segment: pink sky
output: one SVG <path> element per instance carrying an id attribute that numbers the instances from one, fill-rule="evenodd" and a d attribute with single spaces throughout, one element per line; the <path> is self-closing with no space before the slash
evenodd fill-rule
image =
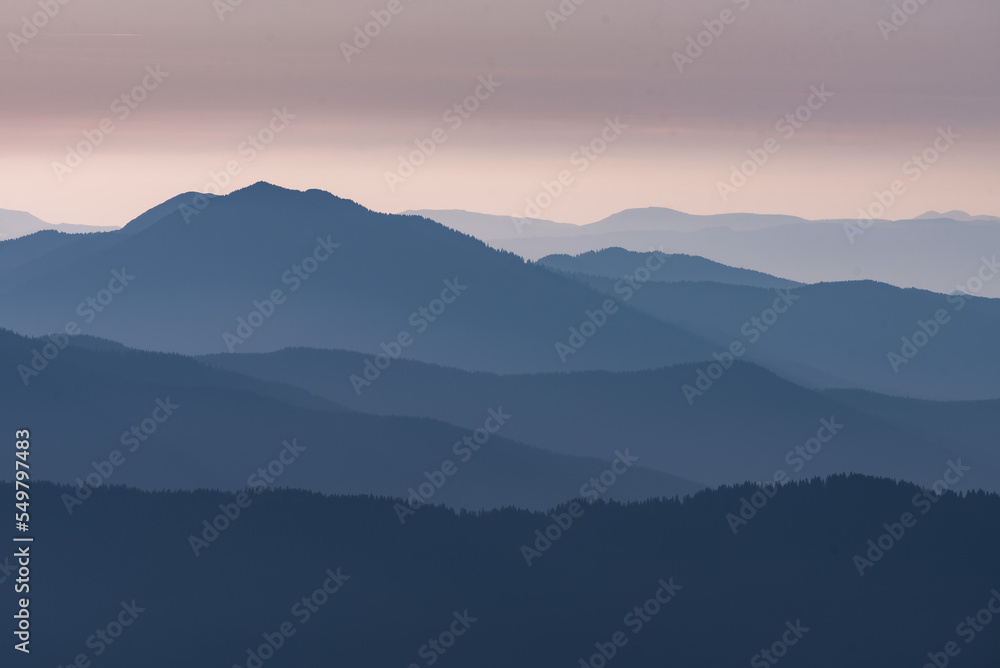
<path id="1" fill-rule="evenodd" d="M 50 222 L 119 225 L 179 191 L 201 190 L 231 162 L 238 172 L 223 192 L 263 179 L 292 188 L 321 188 L 384 212 L 421 208 L 457 208 L 512 215 L 567 169 L 573 179 L 542 216 L 564 222 L 587 223 L 627 207 L 662 206 L 698 213 L 744 211 L 793 214 L 811 218 L 849 218 L 899 178 L 909 186 L 887 215 L 899 219 L 934 209 L 1000 215 L 998 95 L 1000 3 L 966 0 L 923 4 L 889 33 L 894 3 L 875 0 L 768 2 L 761 0 L 588 0 L 552 29 L 557 0 L 512 0 L 502 3 L 437 0 L 401 0 L 391 15 L 389 0 L 322 2 L 244 0 L 220 19 L 210 0 L 72 0 L 29 39 L 13 38 L 39 9 L 36 1 L 8 0 L 0 11 L 0 84 L 5 93 L 0 99 L 0 208 L 27 210 Z M 779 147 L 739 190 L 722 199 L 718 184 L 771 137 Z M 939 128 L 951 128 L 960 138 L 916 181 L 905 175 L 905 163 L 932 146 Z M 437 127 L 442 141 L 412 175 L 391 189 L 386 177 L 421 140 L 426 147 Z M 629 126 L 604 153 L 581 168 L 573 153 L 599 136 L 607 118 Z M 77 168 L 59 178 L 52 163 L 66 163 L 67 146 L 89 141 L 104 118 L 114 126 Z M 833 92 L 790 137 L 776 129 L 776 122 L 806 103 L 812 86 Z M 342 47 L 374 12 L 392 20 L 347 62 Z M 268 125 L 276 108 L 295 116 L 255 155 L 239 146 Z M 705 20 L 720 34 L 679 72 L 674 55 L 706 29 Z M 474 102 L 478 109 L 445 119 L 444 112 L 475 94 L 481 75 L 500 85 Z M 122 97 L 144 82 L 156 84 L 124 119 Z M 168 75 L 157 83 L 146 71 L 157 66 Z"/>

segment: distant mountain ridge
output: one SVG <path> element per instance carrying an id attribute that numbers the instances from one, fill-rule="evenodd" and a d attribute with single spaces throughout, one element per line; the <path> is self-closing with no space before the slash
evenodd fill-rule
<path id="1" fill-rule="evenodd" d="M 488 242 L 521 238 L 586 236 L 622 232 L 657 231 L 689 232 L 720 227 L 742 230 L 754 230 L 775 226 L 808 222 L 803 219 L 792 216 L 740 213 L 730 214 L 696 215 L 661 207 L 627 209 L 592 223 L 580 225 L 569 224 L 531 218 L 478 213 L 460 210 L 405 210 L 404 215 L 419 215 L 436 221 L 444 225 Z"/>
<path id="2" fill-rule="evenodd" d="M 0 329 L 0 400 L 6 408 L 0 415 L 0 427 L 11 432 L 29 424 L 34 441 L 46 444 L 32 453 L 32 469 L 39 478 L 72 485 L 79 491 L 62 512 L 74 513 L 86 505 L 88 492 L 103 486 L 125 484 L 147 490 L 211 488 L 237 490 L 253 485 L 250 476 L 279 457 L 289 442 L 302 449 L 298 465 L 282 454 L 281 475 L 273 485 L 329 493 L 404 497 L 433 479 L 437 483 L 421 498 L 431 503 L 474 509 L 512 506 L 542 510 L 580 496 L 582 487 L 605 470 L 629 445 L 611 441 L 600 458 L 566 456 L 509 439 L 504 425 L 517 419 L 502 403 L 481 406 L 479 423 L 472 429 L 430 419 L 364 414 L 293 386 L 217 369 L 179 355 L 130 350 L 95 339 L 25 338 Z M 640 459 L 631 465 L 608 497 L 629 500 L 691 494 L 704 485 L 648 468 Z M 12 471 L 0 472 L 0 480 L 12 479 Z M 60 419 L 51 419 L 56 406 Z M 487 434 L 485 441 L 474 430 Z"/>
<path id="3" fill-rule="evenodd" d="M 679 282 L 710 282 L 766 288 L 791 288 L 802 284 L 756 271 L 731 267 L 695 256 L 663 253 L 658 251 L 640 253 L 619 248 L 610 248 L 599 251 L 592 251 L 575 256 L 563 255 L 551 255 L 540 259 L 537 263 L 562 272 L 613 278 L 632 276 L 638 271 L 649 273 L 649 280 L 668 283 Z"/>
<path id="4" fill-rule="evenodd" d="M 788 216 L 760 216 L 752 214 L 727 214 L 711 216 L 695 216 L 667 209 L 652 208 L 623 211 L 597 223 L 554 229 L 546 225 L 515 225 L 509 217 L 494 216 L 490 225 L 481 224 L 481 214 L 464 218 L 452 212 L 442 223 L 481 239 L 496 248 L 506 250 L 532 261 L 554 254 L 574 255 L 616 247 L 642 253 L 655 248 L 667 253 L 697 256 L 729 266 L 748 268 L 807 284 L 867 279 L 904 287 L 914 287 L 946 294 L 976 278 L 980 266 L 1000 248 L 1000 227 L 992 217 L 982 216 L 960 221 L 942 218 L 946 215 L 964 216 L 960 213 L 925 215 L 913 220 L 881 220 L 853 219 L 812 221 Z M 984 282 L 976 296 L 1000 298 L 1000 279 Z M 436 220 L 438 213 L 431 211 L 422 213 Z"/>
<path id="5" fill-rule="evenodd" d="M 983 333 L 1000 330 L 1000 300 L 941 294 L 868 281 L 809 284 L 785 292 L 788 304 L 773 290 L 715 283 L 649 283 L 636 293 L 630 303 L 637 309 L 715 343 L 717 352 L 727 351 L 734 341 L 742 343 L 746 351 L 741 359 L 758 363 L 797 383 L 816 388 L 862 388 L 881 393 L 940 400 L 1000 399 L 1000 382 L 993 370 L 1000 367 L 1000 352 Z M 614 279 L 587 278 L 587 284 L 609 295 L 614 294 Z M 777 313 L 773 308 L 776 303 L 787 312 Z"/>
<path id="6" fill-rule="evenodd" d="M 595 222 L 580 224 L 558 223 L 549 220 L 490 214 L 461 210 L 439 210 L 429 209 L 404 211 L 402 215 L 416 215 L 432 219 L 448 227 L 491 243 L 506 240 L 552 237 L 569 237 L 644 232 L 660 232 L 691 233 L 720 228 L 741 232 L 746 232 L 790 225 L 843 223 L 856 221 L 841 219 L 805 219 L 797 216 L 774 214 L 734 213 L 699 215 L 663 207 L 627 208 Z M 973 216 L 963 211 L 954 210 L 944 213 L 930 211 L 910 219 L 883 219 L 872 221 L 880 225 L 911 220 L 952 220 L 960 222 L 987 222 L 1000 221 L 1000 217 L 983 215 Z"/>
<path id="7" fill-rule="evenodd" d="M 589 234 L 601 234 L 613 232 L 663 231 L 690 232 L 720 227 L 741 231 L 749 231 L 784 225 L 789 225 L 807 222 L 806 220 L 795 216 L 766 214 L 737 213 L 725 214 L 697 215 L 660 207 L 627 209 L 590 224 L 581 227 Z"/>
<path id="8" fill-rule="evenodd" d="M 110 226 L 93 226 L 69 224 L 54 224 L 48 223 L 24 211 L 19 211 L 0 209 L 0 241 L 26 236 L 44 230 L 49 230 L 73 234 L 79 234 L 114 230 L 118 228 Z"/>
<path id="9" fill-rule="evenodd" d="M 940 213 L 936 211 L 930 211 L 916 217 L 915 220 L 921 220 L 928 219 L 932 220 L 941 219 L 949 219 L 961 222 L 988 221 L 994 222 L 1000 221 L 1000 217 L 985 215 L 978 215 L 974 216 L 964 211 L 958 210 L 953 210 L 944 213 Z"/>
<path id="10" fill-rule="evenodd" d="M 950 458 L 977 463 L 962 485 L 1000 491 L 1000 454 L 989 446 L 1000 401 L 934 403 L 849 391 L 830 393 L 812 391 L 788 382 L 755 365 L 736 362 L 691 405 L 684 396 L 683 385 L 703 387 L 695 364 L 633 372 L 589 372 L 519 375 L 474 373 L 402 360 L 375 383 L 356 391 L 349 378 L 364 363 L 364 355 L 343 351 L 292 349 L 266 354 L 215 355 L 199 358 L 210 365 L 273 382 L 293 385 L 342 405 L 372 413 L 430 418 L 472 428 L 480 418 L 480 406 L 501 402 L 520 418 L 510 423 L 508 433 L 516 440 L 560 453 L 589 456 L 599 455 L 610 441 L 629 445 L 647 466 L 711 485 L 771 479 L 779 468 L 799 477 L 854 472 L 920 482 L 934 480 Z M 844 425 L 831 442 L 813 457 L 803 460 L 792 452 L 820 431 L 822 419 Z M 908 413 L 926 416 L 921 422 L 904 419 Z M 961 432 L 950 427 L 961 418 Z"/>

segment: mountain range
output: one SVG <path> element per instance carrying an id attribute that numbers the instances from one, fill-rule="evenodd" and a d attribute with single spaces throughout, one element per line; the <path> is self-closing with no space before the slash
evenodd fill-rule
<path id="1" fill-rule="evenodd" d="M 47 229 L 0 242 L 0 430 L 30 430 L 32 558 L 33 655 L 48 665 L 131 666 L 153 662 L 259 668 L 284 665 L 650 666 L 664 659 L 684 666 L 773 665 L 835 666 L 942 665 L 950 641 L 980 637 L 966 621 L 998 600 L 1000 456 L 995 446 L 1000 384 L 992 375 L 1000 361 L 989 334 L 1000 327 L 1000 302 L 989 297 L 991 221 L 940 219 L 876 223 L 855 240 L 894 280 L 808 281 L 834 265 L 840 250 L 821 251 L 844 226 L 777 216 L 693 216 L 663 209 L 630 210 L 581 229 L 540 220 L 519 222 L 448 212 L 453 229 L 424 215 L 386 215 L 320 190 L 296 191 L 261 182 L 222 197 L 186 192 L 157 205 L 119 229 L 78 235 Z M 906 271 L 939 279 L 976 242 L 981 286 L 949 291 L 904 287 Z M 988 634 L 961 647 L 963 665 L 990 665 L 1000 646 Z M 930 239 L 940 244 L 937 269 L 904 266 Z M 0 473 L 0 494 L 13 497 L 13 466 Z M 15 572 L 13 561 L 0 559 L 0 584 Z"/>
<path id="2" fill-rule="evenodd" d="M 810 476 L 854 472 L 928 483 L 958 457 L 974 468 L 962 485 L 992 490 L 1000 464 L 988 444 L 1000 388 L 990 372 L 1000 361 L 982 332 L 1000 327 L 996 300 L 941 294 L 864 281 L 809 285 L 692 256 L 615 248 L 530 262 L 422 217 L 384 215 L 321 191 L 298 192 L 260 183 L 220 198 L 186 192 L 155 207 L 119 230 L 82 236 L 45 231 L 0 244 L 0 305 L 9 331 L 0 338 L 8 370 L 3 386 L 10 406 L 49 429 L 48 480 L 71 482 L 102 462 L 124 431 L 165 396 L 192 407 L 157 433 L 166 444 L 119 474 L 120 482 L 144 488 L 236 488 L 289 437 L 320 446 L 318 464 L 292 471 L 281 483 L 326 493 L 404 494 L 445 459 L 450 447 L 481 426 L 491 410 L 515 415 L 463 477 L 434 497 L 455 507 L 547 507 L 577 495 L 581 486 L 625 449 L 639 458 L 636 473 L 613 494 L 625 499 L 683 495 L 708 486 L 770 480 L 780 468 Z M 794 452 L 832 424 L 849 425 L 819 457 Z M 73 428 L 44 422 L 53 401 L 62 401 Z M 744 225 L 756 233 L 786 227 L 785 221 L 759 218 Z M 611 219 L 604 226 L 643 225 L 648 211 Z M 67 399 L 82 384 L 101 389 L 97 394 Z M 201 452 L 209 465 L 192 466 Z"/>
<path id="3" fill-rule="evenodd" d="M 863 388 L 879 392 L 935 399 L 984 399 L 1000 397 L 1000 383 L 991 372 L 1000 362 L 1000 356 L 988 338 L 981 334 L 1000 326 L 1000 300 L 958 294 L 947 295 L 916 289 L 904 289 L 871 281 L 851 281 L 798 286 L 791 289 L 769 288 L 726 284 L 730 281 L 752 282 L 743 276 L 719 279 L 722 273 L 715 267 L 716 281 L 690 282 L 651 281 L 635 291 L 629 303 L 635 309 L 713 343 L 717 354 L 726 353 L 735 342 L 745 349 L 741 359 L 755 361 L 803 385 L 818 388 Z M 622 276 L 599 276 L 578 272 L 577 279 L 608 296 L 616 296 L 629 282 L 622 283 Z M 621 257 L 621 266 L 641 267 L 649 254 L 632 253 L 630 258 Z M 779 279 L 756 279 L 760 284 Z"/>
<path id="4" fill-rule="evenodd" d="M 575 226 L 541 221 L 515 222 L 516 218 L 451 211 L 421 211 L 422 215 L 532 261 L 554 254 L 576 255 L 616 247 L 634 251 L 694 255 L 726 265 L 768 273 L 803 283 L 835 282 L 864 279 L 948 294 L 960 289 L 976 296 L 1000 297 L 1000 280 L 987 280 L 977 287 L 976 279 L 983 265 L 988 265 L 991 278 L 997 273 L 995 250 L 1000 247 L 1000 226 L 992 216 L 969 216 L 960 211 L 947 214 L 930 213 L 913 220 L 879 220 L 861 214 L 855 219 L 812 221 L 789 216 L 745 214 L 695 215 L 659 208 L 627 210 L 591 224 Z"/>
<path id="5" fill-rule="evenodd" d="M 118 232 L 72 237 L 29 236 L 0 246 L 0 306 L 8 327 L 33 336 L 61 330 L 77 320 L 82 333 L 116 340 L 136 348 L 195 354 L 229 351 L 269 351 L 291 346 L 329 347 L 375 352 L 405 346 L 407 356 L 456 367 L 503 372 L 551 371 L 566 368 L 555 346 L 592 317 L 607 321 L 573 360 L 575 368 L 641 368 L 703 359 L 712 353 L 707 342 L 623 305 L 601 315 L 607 298 L 585 286 L 422 218 L 382 215 L 321 191 L 298 192 L 260 184 L 211 201 L 193 218 L 179 205 L 141 217 Z M 128 286 L 121 286 L 114 272 L 128 274 Z M 99 293 L 108 304 L 85 305 Z M 120 292 L 107 295 L 108 285 Z"/>
<path id="6" fill-rule="evenodd" d="M 33 337 L 68 328 L 137 348 L 191 354 L 270 352 L 292 347 L 341 349 L 494 373 L 528 373 L 600 370 L 633 371 L 713 360 L 739 342 L 744 348 L 742 359 L 758 363 L 799 384 L 817 389 L 854 388 L 932 399 L 1000 399 L 1000 387 L 989 371 L 998 354 L 980 334 L 1000 324 L 996 300 L 902 289 L 869 281 L 806 285 L 697 258 L 671 255 L 663 270 L 657 252 L 636 253 L 613 248 L 575 258 L 551 257 L 534 264 L 420 217 L 383 215 L 320 191 L 292 191 L 261 183 L 224 197 L 208 198 L 189 193 L 161 204 L 116 232 L 73 236 L 44 232 L 0 244 L 0 305 L 8 327 Z"/>
<path id="7" fill-rule="evenodd" d="M 6 408 L 1 419 L 8 432 L 29 426 L 39 446 L 32 455 L 32 469 L 38 478 L 75 485 L 82 498 L 92 489 L 111 484 L 148 489 L 241 489 L 261 482 L 250 477 L 280 457 L 288 466 L 273 484 L 331 494 L 369 494 L 404 498 L 430 480 L 441 483 L 443 462 L 451 461 L 457 470 L 427 495 L 427 500 L 463 508 L 519 507 L 545 509 L 581 494 L 580 488 L 607 469 L 626 446 L 609 442 L 607 451 L 597 458 L 562 455 L 519 443 L 507 436 L 508 421 L 509 407 L 501 403 L 482 406 L 477 426 L 465 428 L 430 419 L 363 414 L 291 386 L 216 369 L 180 355 L 137 351 L 86 338 L 50 337 L 30 339 L 0 330 L 0 396 Z M 632 499 L 684 495 L 701 489 L 703 485 L 649 469 L 640 457 L 607 498 Z M 300 466 L 287 461 L 289 442 L 302 450 Z M 51 419 L 53 407 L 58 406 L 59 420 Z M 78 504 L 70 500 L 65 510 L 73 511 Z"/>

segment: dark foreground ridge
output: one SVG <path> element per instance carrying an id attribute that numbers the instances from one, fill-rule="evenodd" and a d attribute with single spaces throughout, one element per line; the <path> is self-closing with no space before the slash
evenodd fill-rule
<path id="1" fill-rule="evenodd" d="M 983 493 L 934 495 L 908 484 L 857 476 L 839 476 L 781 487 L 763 503 L 752 486 L 705 491 L 684 501 L 564 506 L 548 514 L 512 510 L 457 514 L 441 508 L 422 508 L 402 526 L 390 498 L 330 497 L 296 490 L 245 495 L 210 492 L 140 492 L 123 488 L 98 488 L 85 506 L 69 517 L 59 497 L 71 488 L 39 484 L 33 494 L 37 525 L 32 573 L 33 665 L 71 665 L 79 654 L 99 667 L 170 666 L 526 666 L 764 666 L 780 655 L 782 666 L 922 666 L 947 647 L 959 650 L 963 667 L 995 666 L 1000 620 L 978 613 L 1000 602 L 1000 497 Z M 14 490 L 5 482 L 0 492 L 7 499 Z"/>

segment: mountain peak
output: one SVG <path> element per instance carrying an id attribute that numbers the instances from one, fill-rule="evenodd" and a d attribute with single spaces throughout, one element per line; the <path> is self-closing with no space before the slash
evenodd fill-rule
<path id="1" fill-rule="evenodd" d="M 261 180 L 250 185 L 233 191 L 230 195 L 247 192 L 260 193 L 266 193 L 271 192 L 275 193 L 280 192 L 294 192 L 298 193 L 304 191 L 300 191 L 286 188 Z"/>
<path id="2" fill-rule="evenodd" d="M 984 215 L 978 215 L 974 216 L 962 210 L 953 210 L 943 213 L 932 210 L 914 218 L 914 220 L 931 220 L 948 219 L 961 222 L 986 221 L 1000 221 L 999 217 Z"/>
<path id="3" fill-rule="evenodd" d="M 259 181 L 247 186 L 233 191 L 224 197 L 229 198 L 240 199 L 244 196 L 250 195 L 259 198 L 268 198 L 291 197 L 304 200 L 309 199 L 322 199 L 331 200 L 341 204 L 347 204 L 364 208 L 355 201 L 338 196 L 328 191 L 315 188 L 300 190 L 279 186 L 266 181 Z"/>
<path id="4" fill-rule="evenodd" d="M 137 233 L 152 227 L 176 214 L 185 220 L 201 212 L 206 206 L 205 201 L 209 200 L 217 204 L 226 202 L 239 206 L 257 208 L 277 201 L 284 207 L 290 200 L 315 202 L 319 200 L 333 201 L 339 204 L 359 205 L 351 200 L 338 197 L 324 190 L 312 189 L 304 191 L 287 188 L 264 181 L 259 181 L 221 196 L 210 193 L 188 192 L 173 197 L 145 212 L 124 226 L 123 230 L 129 233 Z"/>

